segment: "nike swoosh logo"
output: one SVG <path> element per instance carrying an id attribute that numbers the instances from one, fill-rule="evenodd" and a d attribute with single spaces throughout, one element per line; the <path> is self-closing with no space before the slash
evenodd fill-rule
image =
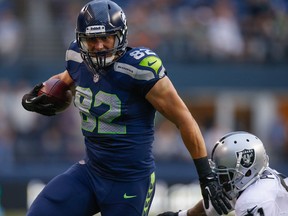
<path id="1" fill-rule="evenodd" d="M 157 62 L 157 60 L 154 60 L 156 61 L 149 63 L 151 62 L 148 62 L 148 66 L 151 66 Z"/>
<path id="2" fill-rule="evenodd" d="M 25 103 L 29 104 L 33 102 L 36 98 L 35 97 L 33 98 L 29 99 L 31 100 L 26 99 L 25 102 Z"/>
<path id="3" fill-rule="evenodd" d="M 137 197 L 136 195 L 127 195 L 126 192 L 123 196 L 124 199 L 129 199 Z"/>
<path id="4" fill-rule="evenodd" d="M 257 205 L 252 208 L 250 209 L 247 209 L 247 213 L 250 214 L 252 213 L 257 206 Z"/>

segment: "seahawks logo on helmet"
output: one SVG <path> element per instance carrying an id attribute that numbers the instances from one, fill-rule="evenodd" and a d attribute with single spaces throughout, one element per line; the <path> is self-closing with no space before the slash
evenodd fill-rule
<path id="1" fill-rule="evenodd" d="M 244 149 L 244 150 L 237 152 L 236 151 L 237 157 L 238 159 L 240 156 L 241 160 L 240 163 L 243 167 L 248 168 L 253 165 L 253 164 L 255 160 L 255 153 L 254 149 Z"/>

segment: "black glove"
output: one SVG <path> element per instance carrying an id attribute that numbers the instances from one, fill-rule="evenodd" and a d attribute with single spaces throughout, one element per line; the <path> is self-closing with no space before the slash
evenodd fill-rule
<path id="1" fill-rule="evenodd" d="M 39 90 L 42 88 L 43 84 L 44 83 L 39 83 L 27 94 L 24 95 L 22 99 L 22 105 L 26 110 L 39 113 L 43 115 L 50 116 L 55 115 L 56 113 L 56 106 L 49 102 L 48 97 L 46 94 L 43 94 L 39 96 L 38 95 Z"/>
<path id="2" fill-rule="evenodd" d="M 208 209 L 209 207 L 209 198 L 214 208 L 217 212 L 219 215 L 226 214 L 232 209 L 232 207 L 226 196 L 223 193 L 221 187 L 220 187 L 217 179 L 213 173 L 211 173 L 205 177 L 200 178 L 199 181 L 200 179 L 201 192 L 203 197 L 204 203 L 205 208 Z"/>
<path id="3" fill-rule="evenodd" d="M 159 216 L 178 216 L 178 212 L 176 213 L 172 212 L 168 211 L 170 212 L 166 212 L 156 215 Z"/>

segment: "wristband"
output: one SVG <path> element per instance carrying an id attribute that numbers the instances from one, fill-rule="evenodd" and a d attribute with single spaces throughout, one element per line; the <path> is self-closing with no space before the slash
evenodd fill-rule
<path id="1" fill-rule="evenodd" d="M 194 158 L 194 163 L 200 179 L 207 176 L 208 175 L 212 172 L 209 164 L 208 158 L 206 155 L 206 157 L 195 159 Z"/>

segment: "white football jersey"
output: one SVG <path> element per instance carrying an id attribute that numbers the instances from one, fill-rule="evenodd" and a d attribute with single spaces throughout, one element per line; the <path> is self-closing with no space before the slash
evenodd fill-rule
<path id="1" fill-rule="evenodd" d="M 281 183 L 281 178 L 278 177 L 277 172 L 268 167 L 261 177 L 261 178 L 244 190 L 238 198 L 232 202 L 232 206 L 234 206 L 235 214 L 237 216 L 288 216 L 288 178 L 284 179 Z M 209 208 L 205 213 L 209 216 L 219 216 L 214 209 Z"/>
<path id="2" fill-rule="evenodd" d="M 205 210 L 206 215 L 209 216 L 220 216 L 213 207 L 210 201 L 209 206 L 209 208 L 207 209 L 204 208 Z M 234 212 L 235 200 L 231 201 L 230 202 L 230 203 L 232 207 L 231 211 L 230 209 L 231 213 L 233 210 Z M 204 204 L 202 200 L 203 206 L 205 205 Z"/>
<path id="3" fill-rule="evenodd" d="M 235 206 L 235 212 L 237 216 L 283 216 L 288 216 L 288 178 L 285 179 L 286 189 L 283 185 L 284 181 L 282 183 L 275 170 L 270 169 L 272 168 L 267 168 L 263 174 L 260 179 L 246 189 L 240 196 L 237 200 Z"/>

